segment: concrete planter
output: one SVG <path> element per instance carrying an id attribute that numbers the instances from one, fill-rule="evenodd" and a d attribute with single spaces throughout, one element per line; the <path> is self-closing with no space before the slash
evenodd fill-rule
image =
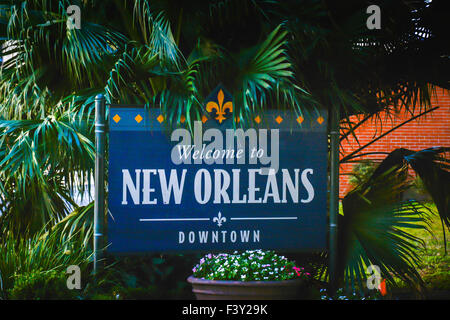
<path id="1" fill-rule="evenodd" d="M 201 279 L 191 276 L 186 280 L 193 286 L 193 292 L 198 300 L 292 300 L 298 298 L 303 283 L 302 279 L 287 280 L 281 281 L 250 281 L 246 282 L 238 281 L 214 280 L 209 280 Z"/>

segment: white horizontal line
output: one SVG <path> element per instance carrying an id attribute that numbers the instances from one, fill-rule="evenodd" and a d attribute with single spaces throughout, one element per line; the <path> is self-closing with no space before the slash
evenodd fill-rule
<path id="1" fill-rule="evenodd" d="M 242 217 L 238 218 L 229 218 L 232 220 L 296 220 L 299 218 L 295 217 Z"/>
<path id="2" fill-rule="evenodd" d="M 139 221 L 144 222 L 158 222 L 165 221 L 208 221 L 211 219 L 207 218 L 173 218 L 171 219 L 139 219 Z"/>

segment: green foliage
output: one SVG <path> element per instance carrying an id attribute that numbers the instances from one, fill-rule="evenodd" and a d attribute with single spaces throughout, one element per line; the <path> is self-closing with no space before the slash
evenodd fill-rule
<path id="1" fill-rule="evenodd" d="M 82 193 L 89 190 L 89 182 L 93 174 L 94 145 L 92 144 L 93 130 L 88 123 L 67 111 L 60 115 L 56 112 L 40 120 L 6 120 L 0 121 L 0 193 L 0 226 L 5 230 L 9 230 L 23 236 L 32 235 L 37 232 L 44 226 L 51 226 L 68 214 L 71 206 L 75 206 L 71 196 L 75 189 Z"/>
<path id="2" fill-rule="evenodd" d="M 169 288 L 161 290 L 161 287 L 154 285 L 146 287 L 115 287 L 110 294 L 96 295 L 91 298 L 94 300 L 96 299 L 101 300 L 108 300 L 112 298 L 116 300 L 160 300 L 183 299 L 192 299 L 191 292 L 190 293 L 191 288 L 187 286 L 179 286 L 175 288 Z"/>
<path id="3" fill-rule="evenodd" d="M 103 1 L 79 2 L 83 16 L 81 29 L 66 29 L 67 1 L 34 0 L 30 1 L 12 1 L 0 7 L 0 36 L 5 40 L 1 53 L 5 60 L 0 73 L 0 194 L 2 206 L 1 226 L 23 234 L 32 234 L 44 226 L 54 224 L 69 213 L 74 191 L 82 192 L 92 176 L 93 164 L 93 136 L 92 117 L 93 97 L 98 93 L 105 93 L 109 103 L 136 103 L 160 107 L 169 125 L 184 115 L 189 124 L 203 113 L 202 102 L 219 83 L 223 84 L 234 96 L 234 114 L 243 126 L 258 113 L 267 108 L 291 108 L 300 114 L 315 112 L 317 107 L 340 108 L 342 116 L 361 112 L 369 114 L 385 109 L 390 112 L 401 108 L 412 110 L 418 105 L 428 107 L 431 87 L 427 83 L 445 84 L 433 71 L 441 68 L 424 68 L 430 75 L 417 74 L 414 61 L 423 62 L 424 51 L 418 50 L 431 39 L 438 44 L 443 20 L 426 20 L 430 27 L 420 30 L 420 34 L 434 35 L 429 37 L 418 36 L 415 20 L 441 12 L 438 4 L 414 3 L 415 11 L 401 3 L 382 2 L 393 19 L 376 34 L 365 27 L 365 7 L 355 2 L 341 7 L 327 1 L 202 1 L 187 5 L 176 1 L 134 1 L 131 5 L 125 0 L 107 3 Z M 432 49 L 426 56 L 430 64 L 446 62 L 444 54 Z M 392 68 L 378 68 L 386 65 L 395 66 L 398 77 L 392 77 Z M 352 74 L 354 81 L 348 82 L 348 74 Z"/>
<path id="4" fill-rule="evenodd" d="M 77 290 L 68 290 L 66 283 L 67 276 L 64 271 L 60 271 L 53 270 L 51 271 L 34 271 L 16 275 L 14 281 L 14 287 L 9 290 L 9 299 L 16 300 L 46 300 L 75 299 L 77 296 Z"/>
<path id="5" fill-rule="evenodd" d="M 408 163 L 421 179 L 427 191 L 430 195 L 437 208 L 443 227 L 445 226 L 450 230 L 450 159 L 446 156 L 450 150 L 448 147 L 434 147 L 416 152 L 405 149 L 399 149 L 395 154 L 393 153 L 390 160 L 394 165 L 398 165 L 400 163 Z"/>
<path id="6" fill-rule="evenodd" d="M 429 231 L 429 218 L 427 210 L 418 202 L 413 200 L 402 202 L 400 197 L 412 184 L 411 180 L 405 178 L 410 165 L 421 177 L 425 181 L 429 181 L 427 189 L 434 199 L 444 226 L 448 219 L 447 208 L 450 195 L 443 190 L 448 189 L 448 160 L 444 156 L 447 148 L 432 148 L 416 152 L 404 149 L 398 149 L 394 151 L 380 163 L 370 176 L 346 195 L 342 202 L 342 214 L 338 218 L 338 271 L 346 285 L 346 289 L 353 293 L 357 287 L 361 295 L 365 289 L 366 269 L 368 265 L 376 265 L 380 267 L 381 275 L 392 286 L 396 286 L 396 278 L 412 288 L 423 287 L 424 283 L 418 270 L 421 258 L 418 250 L 423 241 L 412 232 L 416 231 Z"/>
<path id="7" fill-rule="evenodd" d="M 357 284 L 360 289 L 364 288 L 363 284 L 366 279 L 366 267 L 372 264 L 380 266 L 382 277 L 387 279 L 389 283 L 393 283 L 392 273 L 401 278 L 410 285 L 423 284 L 420 276 L 416 270 L 419 259 L 415 250 L 420 240 L 399 228 L 426 228 L 426 219 L 419 210 L 419 204 L 413 201 L 399 204 L 400 195 L 410 186 L 403 178 L 405 168 L 393 168 L 377 175 L 373 174 L 368 180 L 345 196 L 343 202 L 343 216 L 338 217 L 340 229 L 338 247 L 341 271 L 347 283 L 354 289 Z"/>
<path id="8" fill-rule="evenodd" d="M 214 280 L 260 281 L 278 281 L 294 279 L 310 279 L 310 274 L 304 271 L 304 268 L 297 267 L 295 261 L 289 261 L 286 257 L 277 255 L 274 251 L 250 250 L 241 253 L 235 252 L 231 254 L 222 253 L 217 255 L 209 254 L 203 257 L 197 265 L 193 269 L 193 275 L 198 278 Z"/>
<path id="9" fill-rule="evenodd" d="M 376 168 L 377 164 L 370 160 L 362 160 L 353 166 L 352 171 L 349 178 L 349 183 L 354 187 L 359 185 L 368 180 L 371 175 L 372 175 Z"/>
<path id="10" fill-rule="evenodd" d="M 129 256 L 131 257 L 107 257 L 105 262 L 106 267 L 98 274 L 96 286 L 88 285 L 83 295 L 83 299 L 189 299 L 193 299 L 191 288 L 186 281 L 191 271 L 191 266 L 199 259 L 198 255 L 169 255 Z"/>
<path id="11" fill-rule="evenodd" d="M 410 230 L 410 233 L 424 241 L 424 243 L 417 248 L 417 253 L 421 258 L 418 270 L 425 284 L 427 291 L 431 293 L 434 291 L 441 290 L 450 291 L 450 256 L 446 251 L 446 241 L 448 246 L 449 242 L 448 238 L 445 238 L 445 233 L 442 232 L 442 225 L 435 205 L 431 203 L 425 203 L 423 211 L 431 210 L 428 215 L 430 219 L 430 223 L 429 226 L 431 233 L 421 229 Z M 404 284 L 398 279 L 398 285 L 404 288 Z"/>
<path id="12" fill-rule="evenodd" d="M 32 287 L 41 283 L 48 273 L 54 272 L 59 275 L 65 275 L 67 267 L 71 265 L 77 265 L 81 268 L 81 273 L 87 277 L 89 273 L 89 264 L 91 260 L 91 249 L 84 244 L 84 239 L 88 238 L 92 241 L 92 231 L 87 229 L 85 234 L 82 229 L 75 232 L 69 237 L 66 235 L 70 232 L 61 229 L 70 230 L 67 223 L 63 223 L 54 227 L 55 231 L 46 232 L 45 228 L 28 239 L 18 238 L 11 232 L 2 235 L 0 243 L 0 297 L 7 298 L 9 290 L 15 288 L 16 280 L 23 279 L 23 294 Z M 58 285 L 57 279 L 48 283 L 49 288 L 54 283 Z M 20 291 L 15 291 L 18 295 Z M 37 294 L 35 297 L 39 298 Z"/>
<path id="13" fill-rule="evenodd" d="M 389 17 L 381 30 L 371 31 L 366 28 L 366 3 L 354 0 L 345 2 L 308 0 L 298 1 L 158 1 L 99 1 L 79 2 L 82 13 L 82 28 L 68 30 L 65 25 L 69 1 L 32 0 L 28 1 L 6 1 L 0 7 L 0 37 L 4 40 L 0 55 L 4 58 L 0 74 L 0 267 L 3 288 L 12 288 L 14 272 L 28 273 L 37 268 L 52 271 L 51 258 L 60 269 L 65 262 L 86 262 L 91 228 L 89 208 L 77 208 L 72 198 L 75 191 L 83 194 L 92 177 L 94 149 L 93 126 L 93 98 L 98 93 L 105 93 L 108 103 L 137 103 L 161 108 L 170 124 L 185 114 L 188 124 L 199 118 L 203 110 L 202 102 L 220 82 L 234 95 L 234 116 L 239 116 L 243 126 L 257 113 L 268 108 L 290 108 L 299 113 L 314 112 L 317 107 L 340 111 L 341 117 L 359 113 L 376 116 L 380 109 L 392 113 L 402 109 L 428 108 L 435 84 L 448 89 L 448 46 L 447 17 L 439 1 L 425 2 L 380 1 L 384 14 Z M 383 274 L 392 272 L 411 282 L 421 282 L 413 269 L 418 257 L 413 254 L 416 238 L 398 229 L 420 227 L 424 220 L 414 202 L 398 205 L 399 191 L 404 189 L 398 166 L 379 170 L 344 199 L 344 215 L 341 219 L 340 250 L 346 279 L 364 279 L 363 267 L 370 262 L 381 263 Z M 436 203 L 443 224 L 449 228 L 448 165 L 435 150 L 401 156 L 396 164 L 406 162 L 416 170 Z M 151 260 L 156 275 L 167 280 L 174 274 L 168 261 Z M 140 278 L 131 276 L 118 282 L 137 286 Z M 66 257 L 60 251 L 69 246 L 71 254 Z M 358 125 L 346 120 L 351 132 Z M 153 274 L 138 270 L 154 281 Z"/>

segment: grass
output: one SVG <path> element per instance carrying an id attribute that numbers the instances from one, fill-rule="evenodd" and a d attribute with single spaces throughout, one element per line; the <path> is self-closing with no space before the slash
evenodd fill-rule
<path id="1" fill-rule="evenodd" d="M 416 252 L 420 258 L 420 262 L 417 269 L 425 284 L 425 290 L 420 290 L 421 294 L 414 292 L 404 283 L 399 279 L 394 277 L 398 288 L 393 288 L 391 298 L 396 299 L 443 299 L 445 300 L 450 299 L 450 254 L 445 252 L 445 243 L 446 241 L 448 250 L 450 250 L 450 243 L 448 239 L 449 233 L 447 229 L 446 234 L 447 240 L 444 242 L 444 235 L 441 222 L 436 208 L 434 204 L 429 203 L 424 205 L 432 212 L 427 213 L 429 231 L 418 229 L 406 229 L 407 232 L 421 239 L 423 243 L 419 244 Z M 427 212 L 427 209 L 422 210 Z"/>
<path id="2" fill-rule="evenodd" d="M 446 238 L 444 242 L 444 235 L 441 222 L 434 203 L 426 203 L 425 205 L 431 212 L 427 214 L 429 219 L 429 230 L 432 232 L 420 229 L 404 229 L 409 233 L 423 240 L 423 244 L 419 244 L 418 248 L 416 252 L 421 260 L 417 270 L 425 283 L 426 295 L 429 298 L 450 299 L 450 232 L 446 231 Z M 410 296 L 411 290 L 399 279 L 395 279 L 400 290 L 395 290 L 401 298 Z M 447 246 L 447 254 L 445 251 L 445 241 Z M 340 210 L 342 214 L 342 204 L 340 204 Z M 428 212 L 425 208 L 423 211 Z"/>
<path id="3" fill-rule="evenodd" d="M 445 246 L 444 235 L 440 219 L 434 204 L 429 204 L 425 205 L 434 213 L 429 215 L 430 221 L 430 226 L 431 233 L 424 230 L 408 230 L 408 232 L 418 237 L 424 241 L 424 244 L 419 246 L 417 253 L 420 256 L 421 260 L 418 270 L 424 281 L 428 290 L 441 290 L 450 291 L 450 256 L 448 252 L 446 255 Z M 450 250 L 450 242 L 448 238 L 450 235 L 447 229 L 446 240 L 448 250 Z"/>

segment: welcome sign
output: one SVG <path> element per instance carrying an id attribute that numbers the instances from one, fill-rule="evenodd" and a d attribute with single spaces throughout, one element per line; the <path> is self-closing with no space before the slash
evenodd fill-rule
<path id="1" fill-rule="evenodd" d="M 327 170 L 327 151 L 326 112 L 311 115 L 297 115 L 292 112 L 275 110 L 256 115 L 249 127 L 239 127 L 239 119 L 232 119 L 232 101 L 227 101 L 222 89 L 215 93 L 216 99 L 206 103 L 206 114 L 189 129 L 183 116 L 176 125 L 168 129 L 165 117 L 158 109 L 146 109 L 142 107 L 110 106 L 109 159 L 109 192 L 108 251 L 112 253 L 139 253 L 169 251 L 217 251 L 251 249 L 317 250 L 326 248 Z"/>

